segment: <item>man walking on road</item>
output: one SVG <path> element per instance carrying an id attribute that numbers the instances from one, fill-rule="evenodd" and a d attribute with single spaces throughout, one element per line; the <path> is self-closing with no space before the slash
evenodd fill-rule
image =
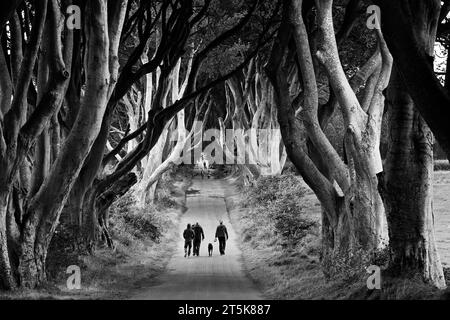
<path id="1" fill-rule="evenodd" d="M 216 230 L 215 239 L 216 237 L 219 241 L 219 250 L 221 255 L 223 255 L 225 254 L 225 250 L 226 242 L 228 239 L 228 234 L 225 225 L 223 225 L 223 221 L 220 221 L 220 223 Z"/>
<path id="2" fill-rule="evenodd" d="M 202 228 L 199 224 L 198 222 L 194 225 L 193 229 L 194 233 L 193 249 L 193 253 L 194 257 L 195 255 L 199 256 L 199 251 L 202 239 L 203 241 L 204 239 L 204 233 Z"/>
<path id="3" fill-rule="evenodd" d="M 192 242 L 194 238 L 194 232 L 191 227 L 191 224 L 188 224 L 187 226 L 187 230 L 186 228 L 183 233 L 183 237 L 185 241 L 184 248 L 185 253 L 184 257 L 189 256 L 190 256 L 192 246 Z"/>

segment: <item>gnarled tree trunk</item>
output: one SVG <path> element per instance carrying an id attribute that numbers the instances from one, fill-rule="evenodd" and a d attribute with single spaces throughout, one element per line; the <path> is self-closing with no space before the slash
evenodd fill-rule
<path id="1" fill-rule="evenodd" d="M 54 164 L 51 172 L 44 182 L 39 191 L 30 203 L 26 213 L 23 230 L 19 268 L 20 282 L 22 286 L 33 287 L 46 279 L 45 262 L 50 242 L 59 220 L 59 216 L 64 206 L 70 190 L 94 141 L 98 134 L 106 106 L 109 80 L 108 57 L 109 44 L 107 26 L 107 10 L 106 1 L 98 0 L 90 4 L 90 15 L 87 21 L 89 25 L 88 40 L 88 76 L 86 93 L 76 122 L 61 151 L 60 155 Z"/>
<path id="2" fill-rule="evenodd" d="M 383 196 L 388 219 L 391 257 L 390 268 L 393 273 L 398 276 L 412 276 L 419 274 L 426 280 L 441 288 L 445 288 L 445 280 L 442 267 L 435 243 L 433 205 L 432 207 L 433 191 L 433 136 L 429 128 L 417 110 L 399 75 L 395 74 L 390 84 L 388 94 L 390 104 L 389 115 L 389 144 L 387 158 L 385 162 L 385 176 Z"/>
<path id="3" fill-rule="evenodd" d="M 339 57 L 332 18 L 332 0 L 317 2 L 319 44 L 316 56 L 327 72 L 331 87 L 342 110 L 346 129 L 345 140 L 348 162 L 344 163 L 325 135 L 319 117 L 319 105 L 317 81 L 314 71 L 314 59 L 311 53 L 308 34 L 302 16 L 302 0 L 292 0 L 284 9 L 284 19 L 286 25 L 281 28 L 266 69 L 275 89 L 279 111 L 278 117 L 284 142 L 290 159 L 302 175 L 305 181 L 314 191 L 322 205 L 324 212 L 322 229 L 323 233 L 323 258 L 328 259 L 332 253 L 347 254 L 357 249 L 369 251 L 379 249 L 386 245 L 387 237 L 387 229 L 383 203 L 379 194 L 377 175 L 382 169 L 379 146 L 384 100 L 382 92 L 388 84 L 392 63 L 392 59 L 379 32 L 379 43 L 382 60 L 381 66 L 375 68 L 363 66 L 374 81 L 374 90 L 366 90 L 365 95 L 366 105 L 359 102 L 354 91 L 357 86 L 351 84 L 344 73 Z M 295 43 L 302 91 L 293 100 L 291 91 L 288 76 L 292 62 L 287 52 L 287 46 L 292 36 Z M 302 143 L 302 125 L 304 125 L 308 138 L 315 149 L 312 155 Z M 368 74 L 362 74 L 363 78 L 368 79 Z M 372 58 L 367 64 L 373 65 Z M 303 117 L 301 122 L 297 116 Z"/>

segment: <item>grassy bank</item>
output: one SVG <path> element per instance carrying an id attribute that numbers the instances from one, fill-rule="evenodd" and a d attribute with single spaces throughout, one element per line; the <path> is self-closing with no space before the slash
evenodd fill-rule
<path id="1" fill-rule="evenodd" d="M 189 176 L 181 169 L 166 173 L 160 182 L 158 188 L 158 201 L 153 205 L 142 208 L 137 206 L 133 193 L 129 193 L 117 201 L 112 207 L 110 213 L 110 232 L 115 244 L 114 251 L 106 247 L 98 247 L 92 255 L 78 253 L 71 248 L 69 244 L 72 240 L 61 226 L 53 239 L 47 264 L 47 268 L 49 280 L 47 284 L 36 290 L 7 293 L 0 296 L 4 299 L 125 299 L 134 291 L 150 285 L 155 277 L 164 271 L 175 247 L 175 236 L 179 219 L 185 207 L 185 192 L 191 182 Z M 71 265 L 78 265 L 81 270 L 81 290 L 68 290 L 66 284 L 67 279 L 66 268 Z"/>
<path id="2" fill-rule="evenodd" d="M 336 258 L 328 267 L 333 272 L 328 278 L 324 275 L 320 259 L 320 206 L 314 194 L 305 184 L 301 178 L 292 174 L 288 174 L 281 177 L 263 177 L 253 186 L 244 188 L 237 185 L 239 192 L 228 197 L 227 204 L 233 224 L 239 231 L 245 266 L 250 275 L 269 299 L 439 299 L 447 297 L 448 293 L 437 290 L 430 286 L 419 281 L 392 279 L 383 275 L 382 290 L 368 290 L 366 285 L 367 277 L 366 268 L 375 262 L 379 265 L 387 262 L 386 253 L 368 254 L 360 252 L 351 259 Z"/>

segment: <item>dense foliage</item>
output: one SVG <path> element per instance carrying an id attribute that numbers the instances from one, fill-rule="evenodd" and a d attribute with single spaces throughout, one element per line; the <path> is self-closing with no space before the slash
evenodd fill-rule
<path id="1" fill-rule="evenodd" d="M 272 233 L 282 239 L 282 246 L 287 246 L 294 247 L 305 237 L 318 228 L 317 220 L 306 213 L 302 201 L 306 190 L 298 176 L 290 174 L 279 177 L 262 177 L 256 181 L 255 185 L 247 188 L 245 192 L 246 201 L 246 205 L 251 208 L 251 214 L 256 217 L 257 225 L 246 228 L 248 236 L 262 232 L 259 229 L 265 230 L 267 239 L 270 239 Z"/>

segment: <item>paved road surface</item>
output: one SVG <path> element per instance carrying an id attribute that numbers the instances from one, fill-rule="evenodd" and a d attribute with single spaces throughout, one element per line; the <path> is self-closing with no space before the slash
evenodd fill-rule
<path id="1" fill-rule="evenodd" d="M 224 201 L 224 193 L 227 186 L 223 180 L 210 180 L 205 178 L 205 180 L 195 179 L 187 196 L 187 203 L 188 211 L 182 216 L 179 228 L 180 239 L 178 247 L 170 261 L 166 272 L 156 279 L 156 285 L 142 291 L 131 299 L 166 300 L 253 300 L 262 299 L 262 297 L 251 281 L 246 275 L 241 260 L 241 253 L 235 241 L 236 235 L 230 223 Z M 199 257 L 184 258 L 182 233 L 188 223 L 194 223 L 199 222 L 205 232 L 205 239 L 202 243 Z M 230 238 L 226 245 L 226 254 L 221 257 L 218 251 L 218 242 L 214 242 L 215 230 L 219 220 L 223 220 L 227 228 Z M 214 246 L 213 257 L 208 257 L 207 246 L 210 241 Z"/>

